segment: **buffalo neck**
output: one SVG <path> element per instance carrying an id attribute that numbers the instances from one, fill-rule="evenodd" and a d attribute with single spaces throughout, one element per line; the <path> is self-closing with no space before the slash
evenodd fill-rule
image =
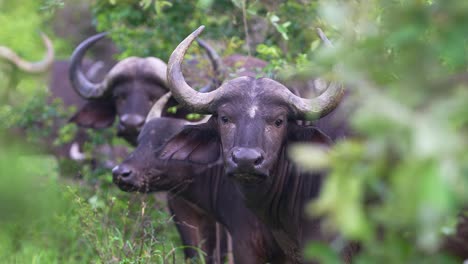
<path id="1" fill-rule="evenodd" d="M 214 217 L 218 221 L 229 229 L 232 229 L 233 226 L 239 225 L 239 221 L 245 221 L 245 217 L 250 218 L 256 218 L 246 207 L 240 193 L 237 188 L 237 187 L 231 180 L 224 176 L 224 167 L 221 165 L 217 165 L 205 170 L 202 173 L 192 176 L 193 178 L 189 184 L 179 192 L 173 192 L 172 195 L 177 195 L 198 207 Z"/>
<path id="2" fill-rule="evenodd" d="M 271 261 L 275 259 L 281 260 L 283 256 L 281 251 L 276 243 L 267 227 L 263 224 L 253 212 L 246 207 L 244 200 L 237 188 L 236 184 L 224 175 L 224 165 L 217 165 L 207 169 L 198 175 L 193 175 L 193 179 L 189 185 L 180 192 L 177 195 L 204 211 L 214 218 L 228 229 L 234 240 L 237 252 L 242 251 L 246 254 L 253 252 L 258 261 Z"/>
<path id="3" fill-rule="evenodd" d="M 286 157 L 287 144 L 282 149 L 275 167 L 266 182 L 258 185 L 239 185 L 241 191 L 244 196 L 247 205 L 266 225 L 271 230 L 276 240 L 287 255 L 291 256 L 300 261 L 301 257 L 301 249 L 305 240 L 308 239 L 320 238 L 319 229 L 319 219 L 311 219 L 304 213 L 307 203 L 318 196 L 323 176 L 321 173 L 307 173 L 302 170 L 295 164 Z"/>

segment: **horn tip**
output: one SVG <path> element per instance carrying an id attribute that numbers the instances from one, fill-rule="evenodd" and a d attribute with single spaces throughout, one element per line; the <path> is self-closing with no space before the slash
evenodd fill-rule
<path id="1" fill-rule="evenodd" d="M 43 31 L 40 31 L 39 33 L 47 49 L 47 53 L 50 61 L 50 63 L 52 63 L 54 58 L 54 49 L 52 41 Z"/>
<path id="2" fill-rule="evenodd" d="M 205 27 L 206 26 L 202 25 L 194 32 L 197 36 L 198 35 L 201 33 L 202 33 L 205 28 Z"/>
<path id="3" fill-rule="evenodd" d="M 39 31 L 39 33 L 41 37 L 45 42 L 50 43 L 51 41 L 50 39 L 43 31 Z"/>
<path id="4" fill-rule="evenodd" d="M 318 27 L 316 28 L 317 34 L 318 34 L 320 39 L 327 45 L 329 46 L 333 46 L 331 42 L 327 37 L 320 27 Z"/>

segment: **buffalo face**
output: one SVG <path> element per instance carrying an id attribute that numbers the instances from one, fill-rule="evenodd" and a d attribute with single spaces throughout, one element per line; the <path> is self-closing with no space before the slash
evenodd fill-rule
<path id="1" fill-rule="evenodd" d="M 216 108 L 218 129 L 222 146 L 225 168 L 228 175 L 246 183 L 258 183 L 268 178 L 272 171 L 287 135 L 289 111 L 288 107 L 272 94 L 263 91 L 270 89 L 275 89 L 275 87 L 265 87 L 264 79 L 244 78 L 231 81 L 231 85 L 237 88 L 234 92 L 225 94 L 220 100 L 221 104 Z"/>
<path id="2" fill-rule="evenodd" d="M 112 99 L 116 109 L 116 114 L 118 118 L 118 135 L 134 145 L 137 144 L 136 139 L 144 124 L 147 115 L 155 101 L 161 97 L 167 91 L 164 86 L 158 84 L 157 80 L 148 80 L 148 78 L 140 77 L 142 78 L 137 78 L 122 80 L 115 84 L 112 93 Z"/>
<path id="3" fill-rule="evenodd" d="M 118 185 L 121 190 L 129 192 L 133 191 L 144 192 L 150 192 L 170 189 L 187 180 L 184 177 L 188 174 L 178 170 L 178 164 L 169 165 L 164 161 L 157 158 L 159 149 L 169 137 L 181 130 L 185 122 L 181 120 L 170 118 L 157 118 L 146 123 L 143 128 L 138 138 L 138 144 L 135 150 L 119 165 L 112 170 L 114 183 Z"/>
<path id="4" fill-rule="evenodd" d="M 133 145 L 137 145 L 137 138 L 139 133 L 145 122 L 145 118 L 155 101 L 168 91 L 156 81 L 152 82 L 146 78 L 137 76 L 135 78 L 129 79 L 121 79 L 111 85 L 112 92 L 110 96 L 100 99 L 90 100 L 72 117 L 71 121 L 83 127 L 93 128 L 97 129 L 112 126 L 117 116 L 117 135 L 123 138 Z"/>

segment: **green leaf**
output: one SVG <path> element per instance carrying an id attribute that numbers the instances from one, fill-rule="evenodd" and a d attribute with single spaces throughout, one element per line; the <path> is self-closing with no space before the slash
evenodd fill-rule
<path id="1" fill-rule="evenodd" d="M 215 0 L 198 0 L 197 5 L 199 7 L 203 9 L 208 9 L 213 5 L 213 1 Z"/>
<path id="2" fill-rule="evenodd" d="M 189 113 L 191 114 L 187 114 L 186 119 L 191 120 L 196 120 L 201 118 L 202 116 L 200 114 L 194 113 Z"/>
<path id="3" fill-rule="evenodd" d="M 152 4 L 153 0 L 140 0 L 140 4 L 139 2 L 140 6 L 144 9 L 147 9 Z"/>
<path id="4" fill-rule="evenodd" d="M 289 152 L 289 156 L 303 168 L 312 171 L 317 170 L 321 170 L 327 168 L 330 164 L 327 149 L 320 145 L 302 144 L 297 144 L 290 147 Z"/>
<path id="5" fill-rule="evenodd" d="M 282 53 L 280 49 L 278 47 L 274 46 L 268 46 L 264 44 L 259 44 L 256 48 L 257 52 L 261 55 L 267 58 L 278 58 L 280 57 Z"/>
<path id="6" fill-rule="evenodd" d="M 172 3 L 168 1 L 163 1 L 157 0 L 155 3 L 155 10 L 158 15 L 160 15 L 161 14 L 163 9 L 166 7 L 172 7 Z"/>
<path id="7" fill-rule="evenodd" d="M 176 106 L 172 106 L 174 107 L 169 107 L 167 110 L 168 114 L 169 113 L 175 114 L 177 111 L 178 107 Z"/>
<path id="8" fill-rule="evenodd" d="M 312 242 L 314 243 L 309 243 L 306 247 L 304 251 L 304 258 L 307 260 L 312 260 L 320 262 L 318 263 L 335 264 L 341 264 L 342 262 L 338 254 L 328 245 L 322 243 L 316 242 Z"/>

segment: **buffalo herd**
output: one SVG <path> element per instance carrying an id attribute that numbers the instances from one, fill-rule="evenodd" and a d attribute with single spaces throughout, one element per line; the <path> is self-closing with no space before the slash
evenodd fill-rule
<path id="1" fill-rule="evenodd" d="M 206 221 L 215 220 L 225 227 L 232 238 L 232 250 L 235 263 L 303 263 L 302 250 L 305 242 L 310 240 L 331 241 L 338 236 L 324 233 L 320 227 L 320 219 L 311 219 L 304 214 L 304 205 L 319 195 L 320 185 L 327 172 L 321 171 L 310 173 L 303 171 L 290 160 L 286 153 L 289 145 L 298 142 L 321 144 L 325 148 L 331 145 L 333 140 L 314 125 L 304 125 L 305 116 L 312 111 L 318 119 L 335 110 L 344 94 L 342 85 L 331 82 L 321 95 L 313 99 L 302 98 L 275 80 L 255 77 L 254 69 L 247 67 L 234 78 L 226 81 L 213 91 L 203 93 L 191 87 L 186 81 L 182 72 L 182 63 L 185 52 L 200 33 L 201 28 L 189 36 L 175 49 L 169 61 L 167 72 L 167 82 L 174 97 L 186 111 L 209 115 L 206 121 L 195 124 L 175 118 L 161 117 L 164 98 L 156 103 L 152 112 L 158 113 L 149 115 L 139 136 L 137 149 L 125 159 L 123 163 L 113 169 L 114 182 L 124 191 L 152 192 L 168 191 L 171 197 L 178 197 L 188 202 L 199 214 L 193 216 L 190 223 L 198 222 L 198 236 L 204 239 L 206 252 L 215 252 L 212 230 L 206 227 Z M 351 244 L 343 248 L 343 257 L 348 263 L 353 252 Z M 260 67 L 267 64 L 255 63 Z"/>
<path id="2" fill-rule="evenodd" d="M 187 260 L 199 256 L 195 247 L 205 251 L 205 263 L 222 263 L 225 258 L 231 263 L 316 263 L 303 259 L 303 250 L 306 243 L 312 241 L 331 243 L 344 240 L 340 234 L 325 232 L 321 218 L 308 216 L 305 212 L 305 204 L 318 197 L 322 183 L 327 176 L 327 170 L 305 171 L 288 157 L 288 149 L 293 143 L 314 144 L 327 150 L 337 140 L 351 135 L 342 101 L 347 97 L 342 84 L 315 79 L 309 81 L 312 85 L 306 89 L 297 87 L 293 82 L 257 76 L 268 63 L 257 58 L 236 54 L 221 58 L 205 41 L 197 40 L 209 59 L 212 68 L 210 73 L 200 65 L 201 58 L 196 57 L 184 63 L 185 53 L 203 30 L 203 26 L 191 34 L 176 47 L 167 63 L 156 57 L 129 57 L 110 67 L 85 59 L 86 52 L 97 42 L 105 37 L 106 33 L 97 34 L 83 41 L 74 51 L 69 61 L 54 61 L 50 40 L 43 36 L 47 49 L 47 55 L 43 61 L 31 63 L 21 60 L 13 51 L 1 46 L 0 55 L 26 72 L 40 72 L 52 67 L 49 88 L 51 96 L 61 98 L 66 106 L 75 105 L 79 110 L 68 120 L 83 128 L 100 129 L 110 127 L 116 122 L 116 134 L 137 148 L 112 170 L 113 181 L 122 191 L 147 193 L 166 192 L 167 203 L 184 245 L 184 253 Z M 358 254 L 359 244 L 354 242 L 344 242 L 340 249 L 343 262 L 351 264 L 353 255 Z M 79 147 L 86 138 L 77 139 L 69 146 L 68 155 L 72 158 L 80 158 Z M 332 45 L 319 29 L 318 34 L 326 46 Z M 190 120 L 186 117 L 191 113 L 197 113 L 200 118 Z M 69 81 L 62 82 L 63 76 L 68 76 Z M 467 254 L 462 248 L 460 255 Z"/>

